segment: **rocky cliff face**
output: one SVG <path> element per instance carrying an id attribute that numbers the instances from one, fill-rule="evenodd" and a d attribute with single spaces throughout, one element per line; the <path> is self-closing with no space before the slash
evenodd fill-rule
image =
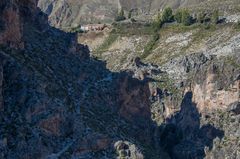
<path id="1" fill-rule="evenodd" d="M 171 64 L 177 68 L 170 70 L 174 72 L 166 74 L 159 67 L 152 65 L 144 65 L 140 63 L 128 67 L 135 72 L 135 75 L 142 74 L 141 76 L 135 76 L 141 79 L 146 79 L 151 76 L 154 80 L 149 83 L 152 96 L 151 101 L 152 101 L 151 108 L 152 118 L 156 123 L 160 125 L 155 132 L 160 140 L 160 144 L 169 154 L 171 158 L 228 158 L 239 158 L 239 148 L 237 148 L 239 144 L 239 113 L 237 113 L 239 108 L 239 67 L 237 64 L 239 59 L 238 53 L 234 56 L 225 58 L 207 57 L 203 54 L 195 54 L 176 59 L 177 63 L 171 62 Z M 176 81 L 169 85 L 166 80 L 174 79 L 174 75 Z M 182 71 L 176 79 L 177 71 Z M 169 78 L 164 77 L 169 75 Z"/>
<path id="2" fill-rule="evenodd" d="M 7 8 L 8 1 L 2 1 L 1 8 L 1 40 L 0 38 L 1 43 L 10 43 L 15 46 L 17 47 L 18 46 L 22 47 L 21 40 L 22 33 L 21 35 L 21 33 L 22 27 L 20 23 L 20 17 L 19 12 L 18 10 L 14 10 L 13 6 L 9 8 Z M 4 19 L 2 18 L 5 17 Z M 7 29 L 10 28 L 9 30 Z"/>
<path id="3" fill-rule="evenodd" d="M 155 159 L 182 158 L 239 158 L 240 125 L 239 118 L 239 53 L 237 49 L 225 56 L 216 56 L 212 53 L 192 54 L 174 59 L 161 66 L 143 63 L 139 58 L 128 59 L 121 71 L 112 72 L 106 68 L 106 63 L 91 57 L 88 47 L 77 43 L 76 35 L 64 32 L 51 27 L 47 23 L 47 17 L 36 6 L 36 1 L 31 0 L 25 1 L 5 1 L 0 1 L 0 20 L 1 24 L 0 39 L 0 150 L 0 158 L 24 158 L 47 158 L 51 159 L 60 158 L 139 158 Z"/>
<path id="4" fill-rule="evenodd" d="M 154 152 L 155 147 L 152 144 L 152 129 L 154 129 L 154 124 L 151 120 L 149 111 L 150 103 L 148 99 L 150 95 L 147 83 L 134 79 L 127 72 L 117 73 L 110 72 L 106 67 L 105 63 L 89 57 L 89 51 L 87 46 L 77 44 L 76 35 L 65 33 L 54 28 L 49 27 L 46 22 L 46 16 L 39 11 L 33 1 L 5 1 L 1 3 L 4 13 L 0 15 L 3 25 L 9 26 L 4 28 L 1 37 L 4 37 L 1 42 L 0 61 L 0 105 L 0 115 L 1 132 L 0 139 L 1 158 L 111 158 L 127 156 L 149 156 L 157 156 L 161 154 L 160 158 L 169 156 L 161 148 Z M 120 141 L 120 146 L 114 147 L 114 143 L 120 140 L 127 143 L 125 147 Z M 13 36 L 4 36 L 13 32 L 19 33 Z M 14 23 L 10 23 L 14 19 Z"/>
<path id="5" fill-rule="evenodd" d="M 0 71 L 0 108 L 2 112 L 3 110 L 3 97 L 2 93 L 3 79 L 3 67 L 1 64 Z M 2 61 L 1 62 L 2 64 Z"/>

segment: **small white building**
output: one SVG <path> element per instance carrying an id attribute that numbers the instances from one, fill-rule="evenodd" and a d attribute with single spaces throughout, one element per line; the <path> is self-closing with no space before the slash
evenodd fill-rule
<path id="1" fill-rule="evenodd" d="M 83 31 L 89 31 L 89 27 L 87 26 L 81 26 L 81 28 L 79 28 Z"/>
<path id="2" fill-rule="evenodd" d="M 80 30 L 81 29 L 83 31 L 101 31 L 108 27 L 106 24 L 90 24 L 86 25 L 81 26 Z"/>

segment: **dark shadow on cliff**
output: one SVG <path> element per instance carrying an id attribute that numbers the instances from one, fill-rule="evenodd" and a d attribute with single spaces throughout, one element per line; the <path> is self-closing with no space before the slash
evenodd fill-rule
<path id="1" fill-rule="evenodd" d="M 209 147 L 210 151 L 212 149 L 213 143 L 214 138 L 218 137 L 221 138 L 224 136 L 224 131 L 220 130 L 209 124 L 201 126 L 200 121 L 201 114 L 199 113 L 195 103 L 192 100 L 192 92 L 187 92 L 184 97 L 181 104 L 181 109 L 178 113 L 167 120 L 165 125 L 160 126 L 160 142 L 163 147 L 167 150 L 172 159 L 178 159 L 192 159 L 190 158 L 202 159 L 206 156 L 204 151 L 205 147 Z"/>

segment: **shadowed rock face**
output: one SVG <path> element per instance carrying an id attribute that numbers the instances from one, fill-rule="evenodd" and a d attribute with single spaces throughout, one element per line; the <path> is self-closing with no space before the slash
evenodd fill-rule
<path id="1" fill-rule="evenodd" d="M 30 0 L 14 1 L 10 1 L 2 0 L 0 4 L 1 11 L 0 12 L 0 21 L 2 28 L 1 26 L 0 35 L 0 44 L 8 44 L 12 47 L 19 48 L 23 48 L 24 46 L 22 37 L 23 35 L 23 26 L 25 21 L 28 20 L 33 20 L 35 15 L 39 11 L 36 6 L 37 1 L 35 0 Z"/>
<path id="2" fill-rule="evenodd" d="M 3 111 L 3 97 L 2 93 L 3 79 L 3 67 L 1 64 L 0 69 L 0 110 Z M 1 63 L 2 65 L 2 60 Z"/>
<path id="3" fill-rule="evenodd" d="M 219 109 L 226 110 L 229 106 L 231 104 L 239 100 L 239 77 L 239 66 L 235 65 L 235 63 L 239 63 L 239 52 L 237 52 L 233 55 L 226 55 L 223 57 L 218 58 L 214 56 L 208 56 L 202 53 L 191 54 L 187 56 L 174 59 L 167 63 L 163 67 L 170 75 L 173 78 L 179 83 L 184 81 L 188 81 L 185 88 L 185 92 L 192 90 L 193 94 L 193 100 L 197 105 L 200 112 L 204 111 L 205 109 L 209 110 L 214 109 L 214 110 Z"/>
<path id="4" fill-rule="evenodd" d="M 223 115 L 223 122 L 219 122 L 220 115 L 216 112 L 200 112 L 197 103 L 193 99 L 197 94 L 190 91 L 184 93 L 183 99 L 174 100 L 169 92 L 149 84 L 155 80 L 150 77 L 156 74 L 160 76 L 163 72 L 156 66 L 145 64 L 136 59 L 130 70 L 122 72 L 112 72 L 106 69 L 106 64 L 89 56 L 88 46 L 77 44 L 75 34 L 66 33 L 49 26 L 45 15 L 36 8 L 36 1 L 19 1 L 0 1 L 0 16 L 3 28 L 0 34 L 2 38 L 0 50 L 0 158 L 12 159 L 43 158 L 82 158 L 86 159 L 97 158 L 135 158 L 147 158 L 151 159 L 186 158 L 201 158 L 219 155 L 218 146 L 223 144 L 214 142 L 216 137 L 223 139 L 223 135 L 239 138 L 238 107 L 237 105 Z M 163 118 L 162 123 L 152 120 L 152 107 L 155 103 L 157 113 Z M 228 150 L 229 147 L 237 146 L 238 143 L 229 143 L 223 150 L 228 157 L 232 151 L 237 157 L 237 149 Z M 165 116 L 167 110 L 173 105 L 177 106 L 176 110 Z M 205 73 L 211 65 L 207 63 L 200 67 Z M 233 123 L 228 123 L 228 119 L 233 111 L 235 114 Z M 230 80 L 239 70 L 230 73 L 231 78 L 219 78 L 225 81 Z M 203 84 L 196 81 L 202 76 L 194 78 L 197 84 Z M 225 82 L 221 85 L 227 87 L 230 83 Z M 205 147 L 209 147 L 209 151 L 205 151 Z M 208 118 L 207 113 L 212 113 Z M 211 119 L 214 124 L 209 124 Z M 204 74 L 204 80 L 208 76 Z M 10 36 L 12 32 L 16 33 Z M 194 70 L 194 67 L 189 67 Z"/>
<path id="5" fill-rule="evenodd" d="M 9 2 L 7 1 L 2 1 L 0 5 L 1 9 L 1 20 L 2 26 L 0 34 L 0 42 L 1 44 L 5 43 L 9 43 L 14 47 L 23 47 L 22 41 L 22 25 L 20 21 L 20 16 L 18 8 L 14 9 L 13 6 L 10 6 L 9 8 Z"/>
<path id="6" fill-rule="evenodd" d="M 197 108 L 197 104 L 192 101 L 193 96 L 193 92 L 187 92 L 184 97 L 181 104 L 181 110 L 174 116 L 169 119 L 167 119 L 169 123 L 173 124 L 171 125 L 173 130 L 165 134 L 169 137 L 170 132 L 171 133 L 175 134 L 176 141 L 171 141 L 176 143 L 174 144 L 176 145 L 167 145 L 172 143 L 164 143 L 169 147 L 167 147 L 170 152 L 172 158 L 180 159 L 183 158 L 198 158 L 200 159 L 205 157 L 205 154 L 204 149 L 206 145 L 211 151 L 213 144 L 213 139 L 217 137 L 222 138 L 224 135 L 224 131 L 220 130 L 209 124 L 205 125 L 200 125 L 200 114 Z M 162 138 L 164 137 L 163 135 Z M 165 141 L 166 142 L 166 138 Z"/>
<path id="7" fill-rule="evenodd" d="M 1 19 L 7 27 L 5 27 L 2 33 L 4 37 L 1 42 L 0 61 L 0 109 L 0 122 L 1 126 L 0 130 L 1 134 L 0 139 L 1 158 L 56 158 L 60 157 L 67 158 L 103 158 L 101 157 L 113 158 L 116 156 L 113 144 L 120 139 L 128 140 L 136 144 L 135 149 L 131 154 L 140 153 L 140 148 L 146 146 L 146 154 L 151 155 L 150 150 L 155 149 L 152 143 L 152 130 L 155 124 L 151 121 L 150 114 L 150 103 L 148 100 L 150 95 L 147 83 L 133 78 L 126 72 L 118 73 L 113 73 L 106 69 L 105 63 L 89 57 L 89 51 L 87 46 L 77 44 L 76 36 L 50 27 L 46 23 L 46 16 L 38 10 L 32 1 L 15 1 L 10 2 L 6 1 L 0 5 L 4 8 L 1 14 Z M 19 33 L 13 36 L 4 36 L 13 32 Z M 162 157 L 168 156 L 164 151 Z M 161 149 L 155 152 L 156 156 Z M 10 23 L 14 19 L 14 23 Z"/>

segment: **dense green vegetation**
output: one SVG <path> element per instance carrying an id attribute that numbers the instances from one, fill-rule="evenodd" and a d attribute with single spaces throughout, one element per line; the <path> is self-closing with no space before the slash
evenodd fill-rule
<path id="1" fill-rule="evenodd" d="M 181 10 L 177 10 L 176 14 L 174 16 L 175 20 L 179 23 L 182 23 L 183 25 L 188 26 L 192 24 L 193 23 L 193 19 L 191 15 L 190 16 L 190 12 L 186 9 L 179 9 Z"/>
<path id="2" fill-rule="evenodd" d="M 169 7 L 168 7 L 164 9 L 163 12 L 158 14 L 155 20 L 152 24 L 153 34 L 151 39 L 146 45 L 144 49 L 144 51 L 141 57 L 142 58 L 146 58 L 151 52 L 154 48 L 157 43 L 157 42 L 160 38 L 159 31 L 165 23 L 169 23 L 174 21 L 174 19 L 179 23 L 181 23 L 186 26 L 188 26 L 192 24 L 193 23 L 193 19 L 188 10 L 186 9 L 178 10 L 174 16 L 173 14 L 173 10 Z"/>
<path id="3" fill-rule="evenodd" d="M 162 28 L 162 26 L 166 23 L 170 23 L 174 21 L 174 20 L 179 24 L 171 24 L 171 26 L 178 30 L 184 30 L 186 31 L 191 28 L 194 27 L 200 28 L 206 30 L 210 30 L 214 29 L 214 25 L 218 23 L 219 21 L 219 11 L 215 10 L 211 13 L 206 14 L 208 13 L 200 12 L 198 13 L 196 18 L 193 18 L 193 17 L 188 9 L 178 9 L 173 15 L 173 10 L 168 7 L 164 9 L 162 13 L 159 13 L 155 19 L 152 24 L 153 34 L 151 39 L 146 45 L 144 49 L 144 52 L 141 57 L 146 58 L 151 52 L 154 49 L 157 42 L 160 38 L 159 32 Z M 188 26 L 193 26 L 189 28 Z"/>
<path id="4" fill-rule="evenodd" d="M 168 7 L 165 9 L 164 10 L 162 14 L 161 19 L 163 23 L 168 22 L 172 22 L 174 20 L 173 16 L 174 18 L 173 13 L 173 12 L 171 8 L 169 7 Z"/>
<path id="5" fill-rule="evenodd" d="M 154 32 L 156 32 L 161 28 L 164 23 L 174 22 L 172 21 L 174 21 L 174 17 L 172 9 L 169 7 L 168 7 L 164 9 L 162 13 L 158 13 L 157 17 L 155 19 L 152 24 L 152 25 Z"/>

